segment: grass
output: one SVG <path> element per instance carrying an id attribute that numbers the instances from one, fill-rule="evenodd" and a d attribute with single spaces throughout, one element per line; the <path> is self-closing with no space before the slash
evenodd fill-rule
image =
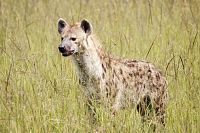
<path id="1" fill-rule="evenodd" d="M 124 58 L 145 59 L 155 64 L 165 72 L 168 80 L 169 100 L 167 110 L 166 128 L 159 132 L 165 132 L 196 133 L 200 131 L 200 44 L 200 35 L 199 31 L 200 21 L 200 3 L 196 0 L 159 0 L 155 1 L 151 0 L 137 0 L 133 1 L 129 0 L 124 1 L 116 0 L 107 1 L 91 0 L 35 0 L 31 1 L 25 0 L 16 1 L 8 0 L 0 0 L 0 132 L 61 132 L 91 132 L 94 130 L 89 122 L 87 109 L 85 103 L 86 98 L 84 97 L 82 88 L 78 84 L 73 64 L 69 58 L 63 58 L 58 52 L 57 47 L 60 42 L 59 36 L 57 32 L 57 21 L 59 17 L 63 17 L 70 23 L 79 21 L 83 18 L 87 18 L 93 24 L 94 32 L 102 41 L 104 49 L 116 56 Z M 104 132 L 149 132 L 148 124 L 143 128 L 138 114 L 134 109 L 121 110 L 115 119 L 111 119 L 107 111 L 100 107 L 98 111 L 99 125 Z"/>

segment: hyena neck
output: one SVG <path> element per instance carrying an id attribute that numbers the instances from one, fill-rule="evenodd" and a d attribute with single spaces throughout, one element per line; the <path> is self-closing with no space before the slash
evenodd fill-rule
<path id="1" fill-rule="evenodd" d="M 84 82 L 86 80 L 95 78 L 96 79 L 100 79 L 102 75 L 103 70 L 102 69 L 101 55 L 100 56 L 101 50 L 101 48 L 99 42 L 93 37 L 95 36 L 93 36 L 86 37 L 88 38 L 81 43 L 85 43 L 84 44 L 80 44 L 86 46 L 84 53 L 78 54 L 73 56 L 73 60 L 74 60 L 76 67 L 77 65 L 79 77 L 81 78 L 82 82 Z"/>

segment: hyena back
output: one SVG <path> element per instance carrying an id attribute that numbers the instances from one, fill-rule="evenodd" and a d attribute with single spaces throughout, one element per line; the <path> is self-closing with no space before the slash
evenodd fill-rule
<path id="1" fill-rule="evenodd" d="M 164 124 L 164 120 L 167 98 L 167 86 L 165 77 L 162 74 L 159 69 L 155 68 L 155 66 L 150 63 L 144 61 L 134 60 L 130 60 L 116 59 L 105 53 L 101 47 L 101 45 L 94 35 L 92 33 L 92 26 L 88 20 L 82 20 L 81 22 L 70 25 L 63 19 L 58 19 L 58 31 L 61 36 L 61 43 L 58 48 L 63 56 L 71 56 L 75 64 L 79 78 L 80 83 L 83 87 L 86 95 L 89 101 L 92 100 L 103 99 L 107 100 L 105 102 L 109 101 L 112 106 L 112 112 L 114 115 L 116 111 L 126 106 L 126 104 L 133 104 L 141 115 L 143 119 L 148 115 L 149 110 L 154 110 L 156 117 L 158 122 Z"/>

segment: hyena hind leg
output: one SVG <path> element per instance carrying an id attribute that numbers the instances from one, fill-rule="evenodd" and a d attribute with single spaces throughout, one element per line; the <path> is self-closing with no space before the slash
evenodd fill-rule
<path id="1" fill-rule="evenodd" d="M 164 109 L 163 104 L 162 104 L 157 108 L 155 110 L 156 118 L 158 122 L 159 123 L 163 125 L 164 127 L 165 125 L 165 107 Z"/>
<path id="2" fill-rule="evenodd" d="M 150 118 L 148 118 L 150 114 L 150 112 L 151 114 L 153 109 L 151 99 L 149 95 L 147 95 L 142 98 L 144 99 L 141 99 L 139 103 L 137 105 L 137 110 L 140 114 L 142 119 L 142 122 L 144 122 L 148 119 Z"/>
<path id="3" fill-rule="evenodd" d="M 142 122 L 150 121 L 150 125 L 154 127 L 155 129 L 156 127 L 156 125 L 160 124 L 164 126 L 165 126 L 165 109 L 164 104 L 160 104 L 160 105 L 156 107 L 152 106 L 155 104 L 152 104 L 153 102 L 150 97 L 151 96 L 147 95 L 137 104 L 137 111 L 140 113 Z"/>

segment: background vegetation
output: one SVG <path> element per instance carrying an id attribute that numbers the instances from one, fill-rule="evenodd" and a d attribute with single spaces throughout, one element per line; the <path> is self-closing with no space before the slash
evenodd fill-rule
<path id="1" fill-rule="evenodd" d="M 169 101 L 167 111 L 166 127 L 161 132 L 200 132 L 200 35 L 199 31 L 200 21 L 200 2 L 196 0 L 95 0 L 0 0 L 0 132 L 33 132 L 37 133 L 42 132 L 90 132 L 94 131 L 93 127 L 89 124 L 87 108 L 84 103 L 85 99 L 82 88 L 78 84 L 73 64 L 69 58 L 63 58 L 59 53 L 57 47 L 60 42 L 59 36 L 57 32 L 57 21 L 59 17 L 62 17 L 70 23 L 79 21 L 83 18 L 90 20 L 93 25 L 95 34 L 101 39 L 105 50 L 116 56 L 130 58 L 147 60 L 155 64 L 165 72 L 168 80 Z M 120 111 L 118 115 L 115 119 L 110 119 L 108 112 L 99 109 L 98 113 L 99 119 L 98 126 L 105 132 L 149 132 L 148 126 L 142 127 L 138 113 L 134 110 L 130 109 Z"/>

